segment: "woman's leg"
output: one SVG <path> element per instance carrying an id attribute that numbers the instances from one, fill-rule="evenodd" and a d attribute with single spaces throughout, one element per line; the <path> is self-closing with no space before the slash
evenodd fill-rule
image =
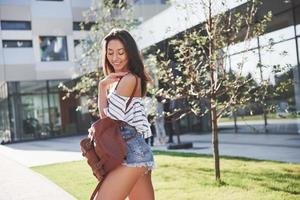
<path id="1" fill-rule="evenodd" d="M 130 192 L 129 196 L 129 200 L 155 200 L 153 187 L 151 179 L 151 172 L 150 172 L 139 178 L 139 179 L 134 186 Z"/>
<path id="2" fill-rule="evenodd" d="M 141 176 L 145 173 L 147 169 L 144 167 L 130 167 L 124 166 L 122 165 L 111 172 L 109 173 L 101 186 L 98 192 L 98 193 L 94 199 L 97 200 L 124 200 Z"/>

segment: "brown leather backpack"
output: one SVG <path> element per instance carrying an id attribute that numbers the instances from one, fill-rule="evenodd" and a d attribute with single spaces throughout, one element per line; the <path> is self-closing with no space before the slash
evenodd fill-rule
<path id="1" fill-rule="evenodd" d="M 98 180 L 99 182 L 92 195 L 90 199 L 93 200 L 101 185 L 104 179 L 110 171 L 121 165 L 126 157 L 127 153 L 127 146 L 126 142 L 132 138 L 127 138 L 126 141 L 122 138 L 121 131 L 122 127 L 127 123 L 119 120 L 114 120 L 108 117 L 105 118 L 100 119 L 93 123 L 92 127 L 94 130 L 93 136 L 82 139 L 80 143 L 80 147 L 82 152 L 82 155 L 85 156 L 89 165 L 92 169 L 94 175 Z M 126 109 L 131 101 L 136 90 L 137 86 L 137 78 L 136 79 L 136 83 L 133 91 L 129 99 L 126 104 Z M 116 87 L 117 88 L 119 82 Z"/>

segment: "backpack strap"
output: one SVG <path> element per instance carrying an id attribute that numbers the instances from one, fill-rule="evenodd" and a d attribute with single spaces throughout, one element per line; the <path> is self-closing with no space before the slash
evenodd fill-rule
<path id="1" fill-rule="evenodd" d="M 135 85 L 130 97 L 127 102 L 126 104 L 125 111 L 126 111 L 129 105 L 132 100 L 137 88 L 138 82 L 136 75 L 133 74 L 135 78 Z M 116 90 L 120 82 L 123 77 L 121 77 L 116 86 L 114 90 Z"/>

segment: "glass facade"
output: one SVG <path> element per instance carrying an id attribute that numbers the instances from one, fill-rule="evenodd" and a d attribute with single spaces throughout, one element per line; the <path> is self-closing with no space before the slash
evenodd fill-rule
<path id="1" fill-rule="evenodd" d="M 293 134 L 300 133 L 300 98 L 299 59 L 300 55 L 299 51 L 300 9 L 299 5 L 295 7 L 289 6 L 282 10 L 280 7 L 272 10 L 280 9 L 279 13 L 273 13 L 274 16 L 265 34 L 251 41 L 249 50 L 245 52 L 244 44 L 236 44 L 230 48 L 227 64 L 232 70 L 237 70 L 240 62 L 244 60 L 244 68 L 243 72 L 245 76 L 250 73 L 258 85 L 267 80 L 269 81 L 268 92 L 265 96 L 265 100 L 262 104 L 253 102 L 247 106 L 250 109 L 238 109 L 236 116 L 229 116 L 225 117 L 220 120 L 220 129 L 232 132 L 233 128 L 238 132 L 248 132 L 246 133 L 261 132 L 280 133 Z M 275 66 L 280 66 L 281 72 L 277 73 L 273 72 Z M 283 90 L 280 89 L 283 84 L 285 89 Z"/>
<path id="2" fill-rule="evenodd" d="M 0 143 L 6 143 L 11 141 L 10 125 L 9 120 L 8 100 L 7 86 L 8 85 L 4 82 L 0 82 Z"/>
<path id="3" fill-rule="evenodd" d="M 1 21 L 1 29 L 4 30 L 31 30 L 31 22 L 29 21 Z"/>
<path id="4" fill-rule="evenodd" d="M 82 133 L 86 131 L 90 124 L 90 116 L 86 113 L 80 111 L 76 111 L 77 107 L 81 102 L 73 97 L 66 100 L 62 100 L 63 94 L 58 88 L 59 83 L 64 80 L 50 80 L 48 81 L 33 81 L 11 82 L 1 85 L 0 90 L 1 93 L 0 104 L 1 109 L 0 114 L 0 141 L 4 142 L 8 142 L 8 139 L 14 141 L 20 141 L 56 137 L 66 135 L 72 135 Z"/>
<path id="5" fill-rule="evenodd" d="M 2 42 L 3 48 L 31 48 L 32 46 L 32 41 L 30 40 L 3 40 Z"/>
<path id="6" fill-rule="evenodd" d="M 47 62 L 48 61 L 67 61 L 68 59 L 67 45 L 67 41 L 65 36 L 41 36 L 39 37 L 40 47 L 41 57 L 41 61 Z"/>

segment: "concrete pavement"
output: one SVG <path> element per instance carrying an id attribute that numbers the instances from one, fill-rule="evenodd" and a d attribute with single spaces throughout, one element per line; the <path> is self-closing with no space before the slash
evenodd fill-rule
<path id="1" fill-rule="evenodd" d="M 283 162 L 300 163 L 300 134 L 258 134 L 254 133 L 248 134 L 221 133 L 219 136 L 219 152 L 221 156 L 227 155 L 228 156 L 236 156 L 256 159 L 265 160 L 281 161 Z M 174 150 L 171 151 L 190 152 L 202 154 L 212 154 L 211 143 L 211 134 L 196 135 L 194 134 L 188 134 L 180 137 L 182 142 L 193 142 L 194 149 Z M 153 149 L 161 150 L 165 150 L 167 148 L 164 146 L 157 146 Z M 174 137 L 174 141 L 177 142 L 176 137 Z"/>
<path id="2" fill-rule="evenodd" d="M 1 160 L 0 169 L 0 200 L 53 200 L 75 200 L 75 198 L 69 194 L 49 180 L 43 176 L 33 171 L 19 163 L 9 158 L 2 154 L 0 154 L 0 162 Z"/>
<path id="3" fill-rule="evenodd" d="M 39 199 L 50 200 L 73 200 L 75 198 L 41 175 L 32 171 L 28 167 L 43 165 L 54 163 L 64 162 L 84 159 L 81 155 L 79 147 L 79 140 L 85 136 L 74 136 L 69 137 L 45 140 L 2 145 L 0 145 L 0 200 L 35 200 Z M 228 133 L 224 134 L 219 134 L 220 150 L 220 155 L 238 156 L 259 159 L 271 160 L 287 162 L 300 163 L 300 135 L 260 134 L 237 134 Z M 193 142 L 194 149 L 176 150 L 171 151 L 190 152 L 204 154 L 211 154 L 211 134 L 187 134 L 181 136 L 181 142 Z M 152 149 L 159 150 L 167 150 L 166 146 L 156 146 Z M 176 142 L 176 137 L 173 138 Z"/>
<path id="4" fill-rule="evenodd" d="M 78 142 L 83 136 L 78 137 L 71 137 L 28 142 L 0 145 L 0 196 L 0 200 L 41 200 L 39 199 L 48 200 L 75 200 L 76 198 L 66 192 L 61 188 L 43 176 L 33 171 L 28 167 L 44 165 L 54 163 L 64 162 L 84 159 L 79 152 Z"/>

